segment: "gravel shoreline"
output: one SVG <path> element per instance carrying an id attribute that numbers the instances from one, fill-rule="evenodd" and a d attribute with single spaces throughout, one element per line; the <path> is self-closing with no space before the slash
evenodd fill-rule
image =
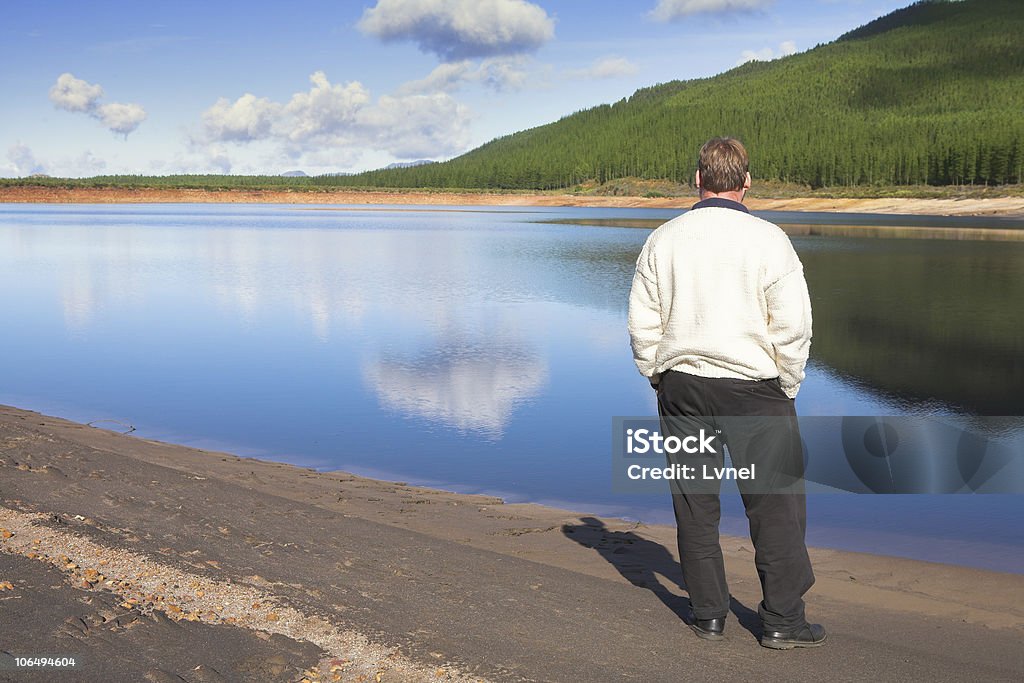
<path id="1" fill-rule="evenodd" d="M 70 530 L 76 526 L 99 527 L 94 520 L 77 515 L 72 519 L 66 514 L 26 513 L 0 506 L 0 542 L 3 552 L 22 555 L 28 559 L 51 565 L 64 573 L 67 583 L 77 589 L 109 591 L 119 597 L 121 610 L 149 617 L 159 612 L 173 622 L 185 621 L 229 625 L 310 643 L 325 653 L 321 661 L 302 672 L 303 681 L 340 681 L 342 676 L 369 680 L 387 674 L 389 680 L 483 681 L 478 677 L 468 677 L 445 667 L 427 668 L 409 661 L 394 649 L 372 644 L 360 633 L 341 630 L 322 617 L 304 613 L 289 606 L 287 600 L 271 592 L 274 587 L 257 575 L 239 580 L 217 580 L 156 561 L 143 555 L 97 543 Z M 3 582 L 0 590 L 17 591 L 11 582 Z"/>

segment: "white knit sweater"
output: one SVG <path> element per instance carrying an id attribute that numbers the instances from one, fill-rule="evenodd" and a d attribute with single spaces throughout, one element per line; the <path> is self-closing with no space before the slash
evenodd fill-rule
<path id="1" fill-rule="evenodd" d="M 642 375 L 656 379 L 663 371 L 674 370 L 705 377 L 745 378 L 758 380 L 779 377 L 783 390 L 792 398 L 797 395 L 808 356 L 812 329 L 810 302 L 802 266 L 786 234 L 774 224 L 733 208 L 708 207 L 691 210 L 659 227 L 648 238 L 638 258 L 630 296 L 628 325 L 635 362 Z"/>

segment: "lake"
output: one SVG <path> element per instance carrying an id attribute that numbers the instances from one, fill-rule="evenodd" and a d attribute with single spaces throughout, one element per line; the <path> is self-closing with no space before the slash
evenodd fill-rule
<path id="1" fill-rule="evenodd" d="M 563 208 L 324 207 L 264 205 L 0 205 L 0 323 L 6 334 L 0 365 L 0 402 L 84 422 L 114 420 L 132 425 L 140 436 L 244 455 L 567 508 L 652 522 L 672 522 L 668 497 L 614 494 L 609 484 L 612 416 L 656 414 L 654 394 L 633 366 L 625 325 L 627 296 L 636 256 L 649 230 L 614 226 L 617 221 L 668 219 L 679 211 Z M 1024 415 L 1024 243 L 794 237 L 812 293 L 816 325 L 810 367 L 796 406 L 803 415 Z M 811 495 L 808 543 L 1024 573 L 1023 495 Z M 805 223 L 970 225 L 970 219 L 764 214 L 770 220 Z M 739 498 L 730 495 L 723 503 L 723 532 L 746 534 Z"/>

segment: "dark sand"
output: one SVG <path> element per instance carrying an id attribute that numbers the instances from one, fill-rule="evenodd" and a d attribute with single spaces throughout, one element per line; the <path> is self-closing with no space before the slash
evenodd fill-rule
<path id="1" fill-rule="evenodd" d="M 758 647 L 756 607 L 760 594 L 748 540 L 728 537 L 723 542 L 735 602 L 723 643 L 699 641 L 679 620 L 687 605 L 675 559 L 673 530 L 531 505 L 506 505 L 497 499 L 448 493 L 151 442 L 10 408 L 0 410 L 0 651 L 18 654 L 76 654 L 83 659 L 78 672 L 25 673 L 0 670 L 0 680 L 169 681 L 410 680 L 576 681 L 759 680 L 1024 680 L 1024 576 L 830 550 L 812 550 L 818 581 L 808 596 L 809 615 L 829 628 L 829 642 L 820 649 L 777 652 Z"/>

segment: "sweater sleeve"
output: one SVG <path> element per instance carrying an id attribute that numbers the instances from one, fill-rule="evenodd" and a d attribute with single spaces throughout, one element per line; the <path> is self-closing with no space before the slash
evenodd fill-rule
<path id="1" fill-rule="evenodd" d="M 634 359 L 638 369 L 643 376 L 652 378 L 655 374 L 657 352 L 663 333 L 661 305 L 656 277 L 650 262 L 649 248 L 646 244 L 638 259 L 630 293 L 628 315 L 628 327 Z"/>
<path id="2" fill-rule="evenodd" d="M 804 369 L 808 358 L 812 333 L 811 307 L 808 290 L 801 265 L 797 259 L 795 268 L 770 285 L 766 291 L 766 300 L 768 311 L 768 334 L 774 350 L 776 363 L 782 388 L 790 398 L 795 398 L 805 375 Z"/>

